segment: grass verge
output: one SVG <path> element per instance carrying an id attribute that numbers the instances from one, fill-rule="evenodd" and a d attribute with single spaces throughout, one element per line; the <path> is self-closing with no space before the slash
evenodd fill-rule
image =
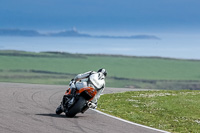
<path id="1" fill-rule="evenodd" d="M 186 90 L 184 91 L 142 91 L 130 92 L 111 94 L 106 94 L 101 96 L 98 103 L 98 110 L 121 118 L 141 124 L 159 129 L 165 130 L 171 132 L 179 132 L 183 133 L 194 132 L 196 133 L 200 131 L 200 112 L 199 114 L 200 106 L 200 91 L 192 91 Z"/>

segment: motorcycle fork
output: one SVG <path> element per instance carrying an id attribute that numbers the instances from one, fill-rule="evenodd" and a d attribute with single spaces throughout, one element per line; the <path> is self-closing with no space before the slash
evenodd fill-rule
<path id="1" fill-rule="evenodd" d="M 64 95 L 62 100 L 61 105 L 63 108 L 63 110 L 67 110 L 65 109 L 69 107 L 67 107 L 68 103 L 71 99 L 68 95 Z"/>

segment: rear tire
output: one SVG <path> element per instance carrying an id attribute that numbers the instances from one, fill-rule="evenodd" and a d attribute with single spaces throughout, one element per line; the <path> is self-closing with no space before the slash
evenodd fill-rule
<path id="1" fill-rule="evenodd" d="M 66 111 L 66 116 L 69 117 L 74 117 L 78 112 L 79 114 L 85 105 L 86 101 L 84 97 L 80 96 L 78 100 L 68 111 L 67 113 Z"/>

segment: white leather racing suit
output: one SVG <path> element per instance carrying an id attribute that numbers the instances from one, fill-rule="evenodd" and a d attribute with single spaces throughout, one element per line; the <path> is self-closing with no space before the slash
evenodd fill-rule
<path id="1" fill-rule="evenodd" d="M 82 74 L 78 74 L 74 79 L 76 81 L 76 85 L 77 89 L 80 89 L 84 87 L 92 87 L 96 89 L 97 90 L 97 94 L 96 95 L 91 102 L 97 104 L 97 100 L 99 99 L 101 94 L 103 91 L 105 87 L 105 78 L 104 74 L 100 72 L 90 71 Z"/>

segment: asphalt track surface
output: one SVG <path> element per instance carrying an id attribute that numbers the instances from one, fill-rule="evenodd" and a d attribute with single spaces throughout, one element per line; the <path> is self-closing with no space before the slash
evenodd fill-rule
<path id="1" fill-rule="evenodd" d="M 67 118 L 64 114 L 58 115 L 55 114 L 55 110 L 59 104 L 65 91 L 67 86 L 43 85 L 31 84 L 9 83 L 0 83 L 0 133 L 158 133 L 164 131 L 161 131 L 136 125 L 129 123 L 110 117 L 98 112 L 91 110 L 86 111 L 84 114 L 78 114 L 73 118 Z M 121 89 L 107 88 L 104 93 L 109 93 L 125 91 L 129 91 L 131 89 Z"/>

